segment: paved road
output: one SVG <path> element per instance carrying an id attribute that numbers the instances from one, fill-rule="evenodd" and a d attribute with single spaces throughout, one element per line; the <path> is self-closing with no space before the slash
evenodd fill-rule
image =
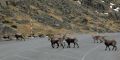
<path id="1" fill-rule="evenodd" d="M 33 38 L 29 39 L 26 41 L 25 42 L 23 41 L 4 42 L 0 42 L 0 60 L 120 60 L 120 37 L 119 39 L 120 34 L 115 33 L 113 34 L 104 34 L 107 35 L 111 36 L 111 37 L 116 39 L 118 43 L 117 46 L 118 46 L 118 50 L 116 51 L 104 51 L 105 46 L 101 43 L 101 44 L 96 43 L 95 45 L 92 40 L 91 35 L 87 35 L 83 34 L 81 35 L 77 35 L 77 37 L 79 40 L 79 44 L 80 48 L 67 48 L 63 49 L 62 47 L 57 49 L 54 49 L 50 47 L 50 44 L 48 40 L 46 39 L 48 38 Z M 2 44 L 3 43 L 5 44 Z"/>

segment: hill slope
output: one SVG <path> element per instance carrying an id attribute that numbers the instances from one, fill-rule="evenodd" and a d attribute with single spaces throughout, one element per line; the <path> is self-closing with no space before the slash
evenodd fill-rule
<path id="1" fill-rule="evenodd" d="M 1 34 L 11 33 L 15 33 L 17 32 L 29 35 L 31 32 L 36 33 L 43 33 L 48 34 L 46 33 L 51 33 L 60 32 L 58 33 L 67 32 L 82 32 L 86 33 L 93 32 L 102 32 L 100 33 L 107 32 L 118 32 L 120 31 L 120 27 L 119 23 L 120 19 L 120 11 L 117 12 L 113 10 L 116 9 L 118 7 L 120 7 L 120 1 L 118 0 L 81 0 L 1 0 L 0 3 L 0 22 L 1 26 L 0 28 Z M 110 3 L 114 3 L 113 9 L 110 9 Z"/>

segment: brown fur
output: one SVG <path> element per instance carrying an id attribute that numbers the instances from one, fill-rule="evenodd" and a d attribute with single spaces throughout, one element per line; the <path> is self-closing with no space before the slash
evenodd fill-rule
<path id="1" fill-rule="evenodd" d="M 70 44 L 73 43 L 74 45 L 74 49 L 76 44 L 77 48 L 79 48 L 79 46 L 77 42 L 77 39 L 75 38 L 68 38 L 64 40 L 67 42 L 68 46 L 66 47 L 70 48 Z"/>
<path id="2" fill-rule="evenodd" d="M 112 50 L 115 50 L 116 52 L 117 48 L 116 43 L 118 43 L 114 40 L 108 40 L 104 38 L 104 43 L 106 47 L 105 49 L 106 51 L 108 47 L 110 51 L 111 50 L 109 46 L 113 46 Z"/>
<path id="3" fill-rule="evenodd" d="M 94 43 L 98 42 L 97 43 L 99 42 L 102 43 L 103 42 L 102 38 L 103 40 L 104 36 L 98 36 L 100 35 L 96 36 L 92 36 L 92 37 L 94 41 Z"/>
<path id="4" fill-rule="evenodd" d="M 63 40 L 63 36 L 59 35 L 55 35 L 53 36 L 49 36 L 49 39 L 47 40 L 50 40 L 52 48 L 56 47 L 55 46 L 56 43 L 57 45 L 57 49 L 59 47 L 59 43 L 64 49 Z"/>
<path id="5" fill-rule="evenodd" d="M 72 47 L 70 45 L 72 42 L 74 45 L 74 49 L 76 45 L 78 49 L 79 47 L 79 46 L 77 42 L 78 41 L 75 37 L 71 36 L 70 35 L 69 33 L 68 35 L 63 36 L 66 38 L 64 38 L 68 45 L 67 48 L 68 48 Z"/>
<path id="6" fill-rule="evenodd" d="M 16 40 L 24 40 L 25 42 L 25 38 L 22 36 L 24 35 L 18 34 L 13 35 L 15 36 Z"/>

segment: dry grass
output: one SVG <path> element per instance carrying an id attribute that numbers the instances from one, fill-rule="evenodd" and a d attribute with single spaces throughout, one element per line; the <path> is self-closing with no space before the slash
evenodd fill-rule
<path id="1" fill-rule="evenodd" d="M 97 26 L 97 28 L 102 30 L 103 29 L 107 28 L 110 29 L 110 30 L 115 32 L 120 30 L 120 24 L 114 22 L 114 20 L 111 20 L 104 22 L 105 18 L 102 22 L 102 18 L 98 17 L 96 18 L 99 20 L 93 20 L 94 18 L 92 14 L 93 14 L 93 11 L 89 10 L 88 12 L 84 13 L 81 12 L 85 12 L 81 9 L 80 8 L 81 14 L 82 15 L 79 15 L 75 12 L 73 11 L 72 13 L 64 15 L 61 9 L 54 8 L 54 5 L 53 7 L 42 4 L 40 4 L 42 7 L 42 5 L 48 8 L 44 10 L 46 11 L 43 10 L 45 9 L 39 9 L 39 6 L 38 7 L 33 5 L 30 5 L 31 11 L 31 15 L 34 15 L 34 13 L 36 17 L 36 15 L 41 16 L 44 18 L 44 14 L 47 18 L 47 16 L 55 18 L 54 20 L 57 20 L 63 22 L 65 19 L 66 21 L 64 22 L 68 22 L 68 23 L 65 23 L 69 25 L 69 24 L 69 20 L 71 22 L 70 29 L 72 26 L 72 29 L 66 30 L 65 28 L 57 29 L 51 26 L 46 25 L 43 23 L 37 22 L 37 20 L 34 20 L 31 16 L 26 14 L 25 12 L 27 12 L 26 10 L 22 9 L 22 7 L 20 7 L 20 8 L 15 6 L 9 5 L 9 9 L 11 13 L 12 11 L 14 14 L 14 16 L 12 17 L 7 16 L 6 15 L 5 20 L 12 22 L 8 24 L 6 25 L 16 25 L 18 26 L 17 31 L 24 34 L 24 35 L 28 35 L 31 34 L 31 31 L 36 34 L 41 34 L 39 33 L 45 34 L 49 34 L 54 33 L 52 34 L 60 33 L 58 34 L 65 33 L 70 33 L 70 32 L 78 30 L 78 31 L 86 33 L 94 32 L 96 33 L 96 31 L 95 31 L 91 28 L 96 28 Z M 68 6 L 66 5 L 68 7 L 66 8 L 62 8 L 67 10 L 67 8 L 69 8 L 69 5 L 70 3 L 72 8 L 73 7 L 77 6 L 76 3 L 73 3 L 73 0 L 71 0 L 65 3 L 67 4 L 68 2 Z M 23 20 L 27 20 L 32 22 L 30 23 L 31 22 L 24 24 L 20 24 L 15 22 L 17 21 L 21 21 Z M 82 17 L 88 20 L 88 23 L 86 24 L 81 23 L 82 19 L 79 18 L 83 18 Z M 62 4 L 60 7 L 63 7 Z M 15 21 L 12 19 L 16 19 Z M 67 25 L 64 26 L 67 27 Z M 56 6 L 58 7 L 60 6 Z M 24 12 L 22 12 L 23 10 Z M 47 23 L 49 23 L 48 21 Z M 32 30 L 31 28 L 32 26 Z M 74 8 L 73 9 L 74 11 Z M 64 17 L 64 20 L 63 19 Z"/>
<path id="2" fill-rule="evenodd" d="M 57 34 L 55 33 L 60 34 L 62 34 L 63 32 L 63 34 L 67 32 L 72 32 L 68 30 L 61 28 L 63 29 L 56 29 L 50 26 L 47 26 L 41 23 L 39 23 L 34 20 L 34 23 L 32 23 L 32 26 L 29 24 L 25 24 L 17 26 L 20 28 L 16 29 L 21 33 L 25 35 L 27 35 L 31 34 L 31 31 L 36 34 L 41 34 L 39 33 L 46 34 Z M 32 27 L 32 29 L 30 28 Z"/>
<path id="3" fill-rule="evenodd" d="M 48 13 L 49 16 L 51 16 L 60 21 L 63 21 L 62 16 L 57 15 L 53 13 Z"/>

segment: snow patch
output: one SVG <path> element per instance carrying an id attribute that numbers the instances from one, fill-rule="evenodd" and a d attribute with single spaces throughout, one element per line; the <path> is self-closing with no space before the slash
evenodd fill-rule
<path id="1" fill-rule="evenodd" d="M 77 3 L 81 5 L 81 2 L 78 0 Z"/>
<path id="2" fill-rule="evenodd" d="M 110 3 L 110 8 L 112 9 L 115 4 L 114 3 Z"/>
<path id="3" fill-rule="evenodd" d="M 106 2 L 102 0 L 101 2 L 105 3 L 103 2 Z"/>
<path id="4" fill-rule="evenodd" d="M 114 11 L 119 12 L 120 8 L 120 7 L 115 8 L 117 9 L 113 9 Z"/>
<path id="5" fill-rule="evenodd" d="M 98 14 L 99 12 L 96 10 L 95 12 Z"/>
<path id="6" fill-rule="evenodd" d="M 110 13 L 104 13 L 102 14 L 108 15 Z"/>
<path id="7" fill-rule="evenodd" d="M 116 5 L 114 3 L 110 3 L 111 6 Z"/>

